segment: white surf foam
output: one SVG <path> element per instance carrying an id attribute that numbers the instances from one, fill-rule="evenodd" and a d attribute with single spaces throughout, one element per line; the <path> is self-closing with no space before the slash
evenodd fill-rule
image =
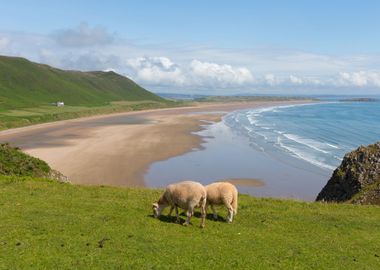
<path id="1" fill-rule="evenodd" d="M 340 149 L 338 146 L 327 143 L 325 144 L 329 146 L 332 148 L 336 149 Z"/>
<path id="2" fill-rule="evenodd" d="M 281 147 L 285 149 L 293 155 L 293 156 L 298 158 L 315 165 L 322 168 L 326 169 L 333 170 L 336 168 L 318 160 L 313 156 L 307 153 L 295 148 L 288 146 L 284 145 L 280 139 L 279 143 L 280 147 Z"/>
<path id="3" fill-rule="evenodd" d="M 322 103 L 310 103 L 306 104 L 296 104 L 275 106 L 263 108 L 256 108 L 251 110 L 237 111 L 230 113 L 224 118 L 227 125 L 228 125 L 241 132 L 255 141 L 254 144 L 260 148 L 263 147 L 256 144 L 257 140 L 254 136 L 258 136 L 262 138 L 268 143 L 273 144 L 273 146 L 281 149 L 291 155 L 319 167 L 326 169 L 332 170 L 335 168 L 321 160 L 329 157 L 336 149 L 341 149 L 334 144 L 322 142 L 291 133 L 287 133 L 282 130 L 277 130 L 275 125 L 263 120 L 265 119 L 263 113 L 272 112 L 281 113 L 282 109 L 295 107 L 320 105 Z M 282 139 L 286 140 L 287 138 L 288 142 L 280 140 Z M 326 103 L 337 103 L 335 102 L 323 102 Z M 309 147 L 310 151 L 306 151 Z M 322 154 L 319 154 L 314 151 L 316 151 Z"/>
<path id="4" fill-rule="evenodd" d="M 291 140 L 300 144 L 302 144 L 317 151 L 327 154 L 329 153 L 329 152 L 323 149 L 322 149 L 324 145 L 323 143 L 310 139 L 304 138 L 300 136 L 294 134 L 290 134 L 284 133 L 283 136 L 290 140 Z"/>

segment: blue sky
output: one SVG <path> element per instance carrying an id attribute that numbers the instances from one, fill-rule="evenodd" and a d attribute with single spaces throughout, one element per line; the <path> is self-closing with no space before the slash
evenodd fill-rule
<path id="1" fill-rule="evenodd" d="M 380 1 L 322 1 L 119 1 L 13 1 L 1 3 L 0 30 L 0 54 L 23 56 L 35 61 L 42 62 L 62 68 L 86 70 L 114 70 L 135 80 L 153 91 L 195 93 L 301 93 L 380 93 Z"/>

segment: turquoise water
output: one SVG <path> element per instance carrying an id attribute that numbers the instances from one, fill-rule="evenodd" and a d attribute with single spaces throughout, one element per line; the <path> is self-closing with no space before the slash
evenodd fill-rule
<path id="1" fill-rule="evenodd" d="M 205 184 L 224 179 L 239 178 L 252 178 L 262 180 L 265 185 L 261 187 L 237 185 L 239 192 L 261 197 L 283 197 L 314 201 L 317 195 L 331 176 L 334 169 L 340 164 L 344 154 L 362 145 L 371 144 L 380 140 L 380 102 L 358 103 L 350 102 L 326 102 L 301 105 L 281 106 L 243 110 L 232 112 L 224 116 L 223 121 L 208 125 L 205 130 L 195 133 L 203 137 L 202 147 L 185 154 L 152 164 L 145 176 L 146 186 L 163 187 L 171 183 L 187 179 L 198 181 Z"/>
<path id="2" fill-rule="evenodd" d="M 283 159 L 287 156 L 305 161 L 325 171 L 331 171 L 340 164 L 345 153 L 352 151 L 361 145 L 368 145 L 380 140 L 380 102 L 327 102 L 313 104 L 284 106 L 238 111 L 228 114 L 224 119 L 225 124 L 234 131 L 248 138 L 252 147 Z"/>

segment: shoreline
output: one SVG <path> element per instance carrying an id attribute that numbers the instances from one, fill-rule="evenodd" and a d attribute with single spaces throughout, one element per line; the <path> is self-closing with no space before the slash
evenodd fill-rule
<path id="1" fill-rule="evenodd" d="M 60 171 L 69 177 L 72 183 L 76 184 L 145 187 L 144 176 L 151 164 L 184 154 L 200 148 L 204 138 L 194 133 L 203 129 L 214 122 L 219 122 L 223 113 L 241 109 L 285 105 L 310 103 L 310 100 L 296 101 L 273 101 L 245 102 L 221 104 L 204 104 L 194 107 L 166 108 L 162 109 L 119 113 L 108 115 L 101 115 L 42 124 L 3 131 L 0 132 L 0 141 L 9 141 L 13 144 L 19 146 L 28 153 L 47 161 L 51 167 Z"/>
<path id="2" fill-rule="evenodd" d="M 124 116 L 156 113 L 162 113 L 175 111 L 176 112 L 180 111 L 186 113 L 196 112 L 200 109 L 205 109 L 206 111 L 219 110 L 225 110 L 228 112 L 235 110 L 243 109 L 248 108 L 251 106 L 257 107 L 258 106 L 267 105 L 274 106 L 283 104 L 285 105 L 290 104 L 294 104 L 313 103 L 320 102 L 310 99 L 305 99 L 306 100 L 270 101 L 257 101 L 235 102 L 221 103 L 217 102 L 199 103 L 195 106 L 173 107 L 152 109 L 142 110 L 100 114 L 93 115 L 70 119 L 48 122 L 2 130 L 0 130 L 0 136 L 12 134 L 26 131 L 30 131 L 36 129 L 69 123 L 79 122 L 83 121 L 92 120 L 102 119 L 110 117 Z"/>
<path id="3" fill-rule="evenodd" d="M 223 121 L 208 126 L 203 130 L 196 133 L 204 139 L 201 150 L 193 151 L 166 160 L 153 163 L 145 176 L 145 182 L 149 187 L 162 188 L 171 183 L 190 179 L 206 185 L 218 181 L 232 181 L 237 187 L 240 193 L 258 197 L 267 197 L 293 199 L 307 201 L 312 201 L 325 184 L 329 177 L 329 173 L 323 173 L 315 166 L 295 157 L 281 153 L 283 160 L 269 152 L 252 146 L 249 138 L 228 127 Z"/>

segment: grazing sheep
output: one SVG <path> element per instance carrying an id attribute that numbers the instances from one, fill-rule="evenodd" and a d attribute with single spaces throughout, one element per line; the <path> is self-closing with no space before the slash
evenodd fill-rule
<path id="1" fill-rule="evenodd" d="M 213 212 L 214 219 L 217 219 L 217 216 L 214 205 L 225 205 L 228 210 L 227 223 L 231 223 L 233 219 L 233 216 L 237 214 L 238 202 L 238 192 L 236 188 L 233 184 L 226 182 L 217 182 L 206 186 L 207 196 L 206 213 L 208 208 L 208 205 L 210 205 Z"/>
<path id="2" fill-rule="evenodd" d="M 189 224 L 191 216 L 193 215 L 195 207 L 201 207 L 201 218 L 202 216 L 201 225 L 202 229 L 205 225 L 206 207 L 207 193 L 205 187 L 199 183 L 191 181 L 185 181 L 173 184 L 167 186 L 165 192 L 160 198 L 157 203 L 153 203 L 153 211 L 154 217 L 159 217 L 166 206 L 170 206 L 169 217 L 171 214 L 174 208 L 176 212 L 177 222 L 180 221 L 177 206 L 187 211 L 186 214 L 187 218 L 184 224 L 185 226 Z"/>

